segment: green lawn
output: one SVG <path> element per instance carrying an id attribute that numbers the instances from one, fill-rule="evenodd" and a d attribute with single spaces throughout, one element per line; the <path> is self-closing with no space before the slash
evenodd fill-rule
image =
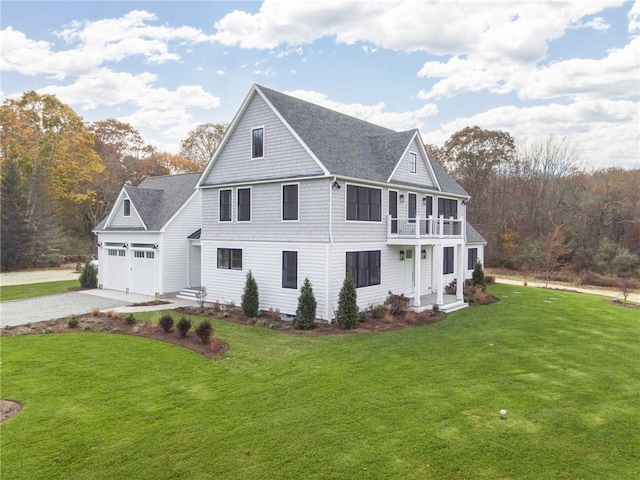
<path id="1" fill-rule="evenodd" d="M 0 301 L 5 301 L 30 298 L 63 293 L 67 293 L 71 287 L 79 287 L 79 281 L 77 280 L 69 280 L 19 285 L 13 285 L 0 287 Z"/>
<path id="2" fill-rule="evenodd" d="M 531 288 L 497 285 L 490 290 L 502 300 L 496 304 L 459 311 L 437 324 L 388 333 L 329 336 L 290 335 L 264 329 L 215 321 L 216 335 L 231 344 L 229 353 L 213 361 L 172 345 L 122 335 L 81 333 L 2 338 L 2 397 L 21 401 L 25 407 L 19 415 L 1 424 L 2 479 L 102 479 L 125 478 L 189 479 L 640 479 L 640 320 L 639 311 L 607 304 L 602 297 Z M 500 409 L 509 410 L 501 419 Z"/>

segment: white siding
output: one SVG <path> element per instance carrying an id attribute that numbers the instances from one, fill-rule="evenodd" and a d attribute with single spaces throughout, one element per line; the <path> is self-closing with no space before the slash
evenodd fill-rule
<path id="1" fill-rule="evenodd" d="M 423 185 L 426 189 L 435 185 L 427 165 L 428 160 L 422 154 L 421 149 L 416 139 L 415 138 L 400 161 L 391 179 L 391 182 L 400 182 Z M 410 173 L 409 169 L 410 153 L 415 153 L 417 156 L 417 168 L 415 174 Z"/>
<path id="2" fill-rule="evenodd" d="M 212 184 L 231 183 L 237 181 L 263 180 L 308 175 L 322 175 L 322 170 L 284 124 L 273 112 L 260 96 L 254 95 L 242 117 L 240 118 L 203 183 Z M 251 130 L 257 127 L 264 127 L 264 157 L 259 159 L 251 159 Z"/>
<path id="3" fill-rule="evenodd" d="M 119 202 L 113 207 L 113 216 L 109 225 L 110 228 L 144 228 L 144 224 L 138 215 L 134 207 L 133 202 L 131 202 L 130 217 L 124 217 L 124 209 L 123 205 L 125 198 L 121 198 Z"/>
<path id="4" fill-rule="evenodd" d="M 382 188 L 382 221 L 378 222 L 346 221 L 346 211 L 347 183 L 341 182 L 342 189 L 332 191 L 332 230 L 334 241 L 339 242 L 348 242 L 360 238 L 365 238 L 370 242 L 386 242 L 387 234 L 386 220 L 388 213 L 388 198 L 387 189 Z M 369 186 L 365 183 L 356 185 Z"/>

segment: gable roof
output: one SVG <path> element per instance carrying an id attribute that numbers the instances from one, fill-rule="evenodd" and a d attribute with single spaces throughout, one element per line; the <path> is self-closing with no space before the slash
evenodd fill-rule
<path id="1" fill-rule="evenodd" d="M 467 243 L 482 243 L 486 244 L 487 242 L 485 238 L 467 221 L 466 224 L 466 231 Z"/>
<path id="2" fill-rule="evenodd" d="M 194 193 L 197 182 L 201 174 L 200 172 L 184 174 L 148 177 L 136 187 L 128 186 L 122 188 L 131 201 L 147 230 L 152 231 L 161 230 L 166 224 Z M 123 230 L 122 227 L 105 227 L 109 217 L 105 217 L 94 230 Z"/>
<path id="3" fill-rule="evenodd" d="M 383 183 L 387 183 L 408 145 L 419 133 L 416 129 L 402 132 L 398 132 L 282 93 L 256 84 L 250 92 L 227 132 L 231 133 L 233 128 L 254 94 L 260 95 L 319 162 L 328 175 L 345 177 Z M 469 197 L 469 195 L 424 151 L 436 176 L 435 180 L 443 192 Z M 216 158 L 215 153 L 202 177 L 204 181 Z M 222 151 L 225 139 L 223 139 L 217 153 Z"/>

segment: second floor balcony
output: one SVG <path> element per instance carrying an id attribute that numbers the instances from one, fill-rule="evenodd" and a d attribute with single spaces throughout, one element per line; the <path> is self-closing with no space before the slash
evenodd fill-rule
<path id="1" fill-rule="evenodd" d="M 387 216 L 387 239 L 444 239 L 448 238 L 459 239 L 464 239 L 465 235 L 465 223 L 464 218 L 448 218 L 431 216 L 424 218 L 398 218 Z"/>

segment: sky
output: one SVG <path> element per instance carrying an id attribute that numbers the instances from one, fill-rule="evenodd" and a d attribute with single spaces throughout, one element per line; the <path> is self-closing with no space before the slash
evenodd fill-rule
<path id="1" fill-rule="evenodd" d="M 160 150 L 178 154 L 181 141 L 200 123 L 231 122 L 251 87 L 256 83 L 398 131 L 419 129 L 425 143 L 442 146 L 452 134 L 468 126 L 507 131 L 523 149 L 554 136 L 566 140 L 578 155 L 578 166 L 589 171 L 607 167 L 640 168 L 640 0 L 510 1 L 329 0 L 199 1 L 0 1 L 0 99 L 15 98 L 29 90 L 53 95 L 73 108 L 87 123 L 112 117 L 134 126 L 148 142 Z"/>

